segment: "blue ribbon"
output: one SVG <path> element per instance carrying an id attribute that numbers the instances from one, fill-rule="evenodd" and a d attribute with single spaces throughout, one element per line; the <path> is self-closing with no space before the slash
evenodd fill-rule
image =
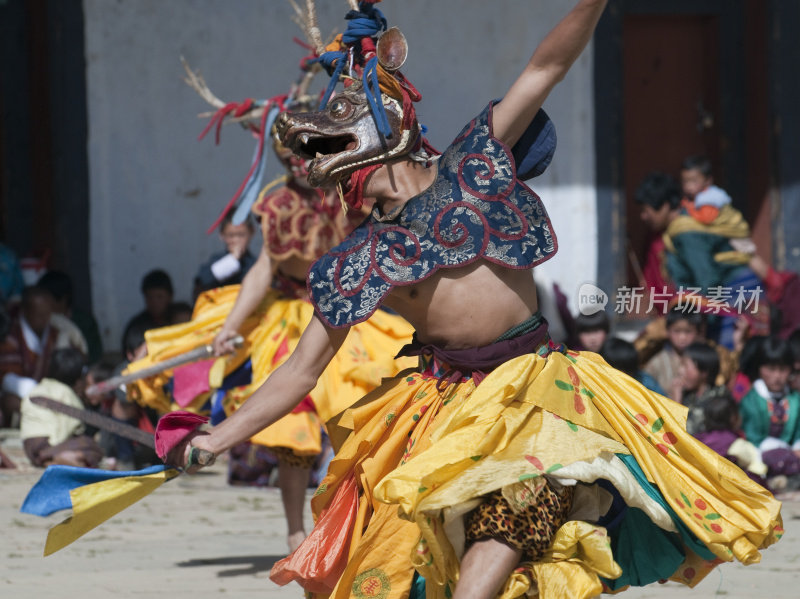
<path id="1" fill-rule="evenodd" d="M 363 85 L 366 97 L 370 106 L 378 131 L 385 137 L 391 137 L 392 133 L 381 97 L 381 93 L 377 73 L 377 66 L 378 62 L 377 57 L 372 57 L 363 70 Z"/>
<path id="2" fill-rule="evenodd" d="M 378 34 L 382 30 L 387 29 L 387 21 L 381 11 L 372 4 L 365 2 L 360 2 L 358 11 L 349 11 L 344 18 L 349 21 L 348 26 L 342 37 L 342 41 L 347 44 L 352 44 L 364 37 L 372 37 Z"/>
<path id="3" fill-rule="evenodd" d="M 242 193 L 240 201 L 237 206 L 232 218 L 233 225 L 239 225 L 245 222 L 249 215 L 252 207 L 258 197 L 259 192 L 262 187 L 268 157 L 270 153 L 266 147 L 260 148 L 262 149 L 260 160 L 257 153 L 262 142 L 258 141 L 252 162 L 258 161 L 258 165 L 251 176 L 248 180 Z M 264 146 L 266 146 L 273 125 L 280 111 L 278 104 L 274 103 L 269 111 L 265 122 L 264 135 Z"/>
<path id="4" fill-rule="evenodd" d="M 320 111 L 326 107 L 338 81 L 340 75 L 345 65 L 347 53 L 338 51 L 332 51 L 324 53 L 318 58 L 309 62 L 318 62 L 322 64 L 331 75 L 331 78 L 319 106 Z"/>
<path id="5" fill-rule="evenodd" d="M 370 3 L 360 2 L 358 11 L 349 11 L 345 17 L 348 22 L 347 28 L 342 37 L 342 43 L 352 46 L 357 44 L 363 37 L 374 37 L 387 28 L 387 21 L 379 9 Z M 372 57 L 364 67 L 362 78 L 363 87 L 378 130 L 384 137 L 391 137 L 392 133 L 381 97 L 377 71 L 377 57 Z M 319 110 L 323 110 L 327 105 L 345 65 L 347 57 L 346 52 L 333 51 L 324 53 L 312 62 L 320 62 L 332 76 L 320 103 Z"/>

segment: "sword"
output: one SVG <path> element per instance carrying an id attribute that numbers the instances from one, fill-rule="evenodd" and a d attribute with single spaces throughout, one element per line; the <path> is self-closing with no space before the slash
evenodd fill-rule
<path id="1" fill-rule="evenodd" d="M 191 350 L 137 371 L 128 374 L 115 376 L 90 386 L 86 390 L 86 395 L 100 395 L 114 390 L 122 385 L 158 374 L 164 371 L 213 356 L 214 352 L 212 344 L 207 344 Z M 244 342 L 243 336 L 237 336 L 231 340 L 235 348 L 241 347 Z"/>
<path id="2" fill-rule="evenodd" d="M 101 429 L 135 441 L 151 448 L 155 448 L 153 435 L 141 429 L 89 410 L 84 410 L 67 405 L 47 397 L 30 397 L 30 401 L 34 404 L 56 412 L 64 414 Z"/>

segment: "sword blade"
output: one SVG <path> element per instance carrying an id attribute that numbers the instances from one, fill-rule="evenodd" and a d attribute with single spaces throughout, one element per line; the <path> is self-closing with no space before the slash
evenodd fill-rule
<path id="1" fill-rule="evenodd" d="M 34 404 L 56 412 L 64 414 L 101 429 L 132 440 L 152 448 L 155 448 L 153 435 L 138 428 L 116 420 L 98 413 L 73 407 L 45 397 L 31 397 L 30 401 Z"/>
<path id="2" fill-rule="evenodd" d="M 183 365 L 213 356 L 213 346 L 209 344 L 195 348 L 189 351 L 128 374 L 115 376 L 90 386 L 86 390 L 87 395 L 96 395 L 106 393 L 130 382 L 140 380 Z M 238 336 L 233 339 L 234 346 L 238 348 L 244 343 L 244 337 Z"/>

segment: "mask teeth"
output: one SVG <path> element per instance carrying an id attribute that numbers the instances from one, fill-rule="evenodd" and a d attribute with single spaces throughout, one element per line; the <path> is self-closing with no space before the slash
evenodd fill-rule
<path id="1" fill-rule="evenodd" d="M 336 186 L 341 205 L 343 214 L 347 214 L 347 206 L 345 201 L 344 196 L 341 180 L 338 180 Z"/>

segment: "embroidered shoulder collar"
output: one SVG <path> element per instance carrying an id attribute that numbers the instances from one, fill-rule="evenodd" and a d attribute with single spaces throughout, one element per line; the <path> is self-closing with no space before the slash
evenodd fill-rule
<path id="1" fill-rule="evenodd" d="M 318 314 L 329 327 L 340 328 L 367 320 L 394 287 L 419 283 L 443 268 L 462 267 L 481 259 L 514 269 L 529 269 L 553 256 L 557 249 L 557 241 L 548 216 L 539 197 L 518 179 L 515 156 L 539 153 L 537 174 L 544 170 L 552 155 L 556 140 L 552 125 L 542 111 L 534 121 L 538 133 L 523 135 L 527 147 L 512 151 L 492 135 L 492 103 L 464 129 L 439 159 L 437 176 L 430 187 L 404 204 L 397 214 L 382 217 L 377 210 L 342 243 L 317 261 L 308 273 L 308 289 Z"/>

